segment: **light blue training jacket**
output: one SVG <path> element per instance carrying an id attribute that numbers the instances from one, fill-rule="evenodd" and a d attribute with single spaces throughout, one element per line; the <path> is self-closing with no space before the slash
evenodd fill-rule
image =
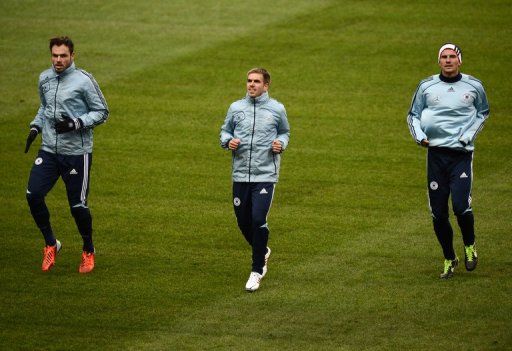
<path id="1" fill-rule="evenodd" d="M 41 149 L 50 153 L 68 155 L 80 155 L 93 152 L 93 128 L 107 120 L 109 111 L 106 101 L 97 83 L 92 75 L 83 70 L 76 68 L 74 62 L 63 72 L 57 74 L 53 67 L 41 73 L 39 80 L 40 107 L 34 120 L 30 123 L 30 127 L 37 127 L 42 134 Z M 55 130 L 55 123 L 63 119 L 63 115 L 73 119 L 78 118 L 82 122 L 83 128 L 58 135 Z"/>
<path id="2" fill-rule="evenodd" d="M 489 115 L 489 107 L 485 91 L 481 82 L 470 75 L 460 74 L 452 79 L 435 75 L 421 81 L 413 97 L 407 120 L 411 135 L 419 145 L 423 139 L 428 139 L 430 147 L 444 147 L 454 149 L 470 151 L 474 150 L 474 140 L 483 127 L 485 121 Z"/>
<path id="3" fill-rule="evenodd" d="M 232 178 L 234 182 L 278 182 L 281 155 L 272 153 L 272 142 L 276 139 L 281 142 L 283 151 L 287 148 L 290 134 L 290 129 L 285 108 L 281 103 L 269 97 L 268 92 L 264 92 L 260 97 L 252 98 L 247 94 L 245 98 L 232 103 L 228 110 L 224 123 L 221 128 L 220 137 L 221 146 L 227 150 L 230 139 L 237 138 L 242 140 L 237 150 L 233 152 Z"/>

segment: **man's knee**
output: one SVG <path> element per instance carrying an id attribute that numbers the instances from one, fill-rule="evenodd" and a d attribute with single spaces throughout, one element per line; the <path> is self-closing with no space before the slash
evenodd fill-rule
<path id="1" fill-rule="evenodd" d="M 458 202 L 454 202 L 453 205 L 453 211 L 456 216 L 461 216 L 466 214 L 473 211 L 472 210 L 472 209 L 469 201 L 460 201 Z"/>
<path id="2" fill-rule="evenodd" d="M 27 201 L 30 207 L 36 207 L 39 205 L 44 204 L 44 196 L 41 195 L 36 193 L 32 193 L 28 191 L 27 190 L 26 197 Z"/>
<path id="3" fill-rule="evenodd" d="M 251 226 L 251 222 L 252 222 L 250 217 L 248 216 L 237 215 L 237 218 L 236 216 L 238 226 L 241 227 Z"/>
<path id="4" fill-rule="evenodd" d="M 29 205 L 30 211 L 36 223 L 39 228 L 44 228 L 49 226 L 49 222 L 50 214 L 44 200 L 44 196 L 40 195 L 41 194 L 27 192 L 26 197 Z"/>
<path id="5" fill-rule="evenodd" d="M 238 222 L 237 223 L 239 228 L 243 230 L 245 229 L 250 230 L 252 226 L 251 223 L 247 223 L 243 222 L 244 223 Z"/>
<path id="6" fill-rule="evenodd" d="M 71 213 L 76 220 L 85 220 L 91 218 L 91 216 L 89 208 L 84 206 L 80 204 L 81 205 L 76 205 L 71 207 Z"/>
<path id="7" fill-rule="evenodd" d="M 268 230 L 268 226 L 267 221 L 265 217 L 261 217 L 257 216 L 253 218 L 253 222 L 252 224 L 253 228 L 258 229 L 263 228 L 267 228 Z"/>
<path id="8" fill-rule="evenodd" d="M 469 207 L 464 208 L 454 209 L 454 214 L 458 217 L 463 216 L 467 214 L 472 212 L 472 209 Z"/>
<path id="9" fill-rule="evenodd" d="M 441 208 L 431 208 L 431 214 L 434 221 L 444 221 L 448 220 L 449 216 L 449 213 L 447 208 L 439 209 Z"/>
<path id="10" fill-rule="evenodd" d="M 449 223 L 449 217 L 447 216 L 445 217 L 433 217 L 433 222 L 434 226 L 446 225 L 444 224 Z"/>

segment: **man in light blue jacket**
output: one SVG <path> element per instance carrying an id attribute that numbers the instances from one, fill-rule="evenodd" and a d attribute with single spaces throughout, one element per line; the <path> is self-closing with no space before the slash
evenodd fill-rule
<path id="1" fill-rule="evenodd" d="M 264 68 L 254 68 L 247 73 L 247 92 L 246 97 L 231 104 L 227 113 L 224 123 L 221 128 L 220 141 L 222 147 L 232 151 L 233 205 L 239 228 L 252 249 L 252 270 L 245 287 L 247 291 L 254 291 L 259 288 L 261 280 L 267 273 L 267 265 L 271 250 L 267 247 L 269 232 L 267 221 L 267 216 L 273 199 L 275 184 L 278 180 L 282 152 L 286 149 L 289 141 L 290 130 L 285 109 L 281 103 L 269 97 L 270 74 Z"/>
<path id="2" fill-rule="evenodd" d="M 427 159 L 427 170 L 429 202 L 433 219 L 434 230 L 443 250 L 444 258 L 444 269 L 440 277 L 446 279 L 452 277 L 458 262 L 453 246 L 453 231 L 449 221 L 448 200 L 451 194 L 453 211 L 463 236 L 466 270 L 471 271 L 475 269 L 478 261 L 475 245 L 474 217 L 471 205 L 472 169 L 474 142 L 477 135 L 481 130 L 489 114 L 489 107 L 485 91 L 480 81 L 471 76 L 461 73 L 462 55 L 460 48 L 450 42 L 440 48 L 438 54 L 438 62 L 442 72 L 421 81 L 414 95 L 407 119 L 410 131 L 416 143 L 428 148 Z"/>
<path id="3" fill-rule="evenodd" d="M 42 144 L 30 173 L 26 197 L 33 217 L 45 240 L 43 255 L 42 270 L 47 272 L 55 265 L 55 257 L 61 247 L 61 243 L 55 237 L 49 220 L 50 216 L 45 201 L 46 194 L 52 189 L 58 178 L 62 177 L 66 187 L 70 209 L 83 240 L 82 259 L 79 268 L 79 273 L 89 273 L 94 267 L 94 247 L 92 239 L 92 219 L 87 203 L 89 188 L 89 177 L 92 159 L 93 137 L 93 128 L 105 122 L 109 114 L 108 106 L 98 85 L 92 76 L 85 71 L 76 68 L 74 62 L 74 44 L 69 37 L 57 37 L 50 40 L 52 67 L 41 74 L 39 80 L 40 107 L 35 118 L 30 124 L 30 130 L 25 149 L 26 154 L 38 134 L 42 134 Z"/>

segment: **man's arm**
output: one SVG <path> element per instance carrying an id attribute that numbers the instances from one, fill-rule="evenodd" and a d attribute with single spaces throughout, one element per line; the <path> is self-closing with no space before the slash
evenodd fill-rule
<path id="1" fill-rule="evenodd" d="M 41 78 L 39 84 L 38 91 L 39 89 L 40 105 L 38 111 L 35 117 L 29 126 L 30 130 L 27 138 L 24 152 L 27 153 L 31 145 L 36 138 L 38 134 L 42 131 L 43 124 L 44 112 L 46 105 L 46 103 L 42 89 Z"/>
<path id="2" fill-rule="evenodd" d="M 221 126 L 220 137 L 220 144 L 222 148 L 228 149 L 230 141 L 234 138 L 234 133 L 233 110 L 231 106 L 230 107 L 227 112 L 223 125 Z"/>
<path id="3" fill-rule="evenodd" d="M 412 101 L 407 118 L 407 121 L 410 132 L 414 139 L 417 144 L 424 146 L 428 146 L 428 138 L 421 128 L 420 124 L 421 114 L 423 110 L 426 106 L 426 102 L 420 82 L 412 99 Z"/>
<path id="4" fill-rule="evenodd" d="M 290 132 L 290 128 L 285 107 L 284 105 L 280 105 L 281 109 L 279 112 L 280 116 L 280 119 L 278 124 L 277 137 L 273 142 L 272 145 L 273 152 L 280 153 L 284 151 L 287 147 L 289 142 Z"/>
<path id="5" fill-rule="evenodd" d="M 38 89 L 40 100 L 40 105 L 37 113 L 34 119 L 33 120 L 30 124 L 30 128 L 36 127 L 39 131 L 39 132 L 42 130 L 44 118 L 44 111 L 46 107 L 46 102 L 43 91 L 41 78 L 40 76 Z"/>
<path id="6" fill-rule="evenodd" d="M 77 117 L 72 117 L 65 115 L 60 115 L 63 119 L 55 124 L 55 129 L 58 134 L 60 134 L 82 129 L 91 128 L 103 123 L 107 120 L 109 113 L 108 107 L 103 95 L 98 85 L 92 76 L 84 71 L 80 71 L 86 76 L 85 85 L 82 86 L 84 98 L 89 112 Z"/>
<path id="7" fill-rule="evenodd" d="M 471 143 L 473 143 L 477 135 L 482 129 L 484 125 L 485 120 L 488 118 L 490 110 L 485 91 L 482 85 L 479 85 L 477 89 L 477 97 L 475 100 L 474 105 L 477 111 L 476 118 L 474 122 L 462 135 L 458 140 L 465 146 Z"/>
<path id="8" fill-rule="evenodd" d="M 92 128 L 100 124 L 105 123 L 109 115 L 109 111 L 107 103 L 97 83 L 91 74 L 84 71 L 80 71 L 87 77 L 86 81 L 84 94 L 87 106 L 88 106 L 89 112 L 77 117 L 80 121 L 82 126 L 81 128 Z"/>
<path id="9" fill-rule="evenodd" d="M 24 154 L 25 153 L 27 153 L 32 143 L 36 138 L 40 131 L 36 126 L 31 127 L 31 128 L 27 137 Z"/>

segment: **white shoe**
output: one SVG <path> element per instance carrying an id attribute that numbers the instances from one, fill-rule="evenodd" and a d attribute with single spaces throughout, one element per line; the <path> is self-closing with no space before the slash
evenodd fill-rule
<path id="1" fill-rule="evenodd" d="M 58 240 L 56 240 L 56 247 L 57 245 L 56 250 L 57 254 L 61 249 L 62 245 L 60 241 Z"/>
<path id="2" fill-rule="evenodd" d="M 251 272 L 251 273 L 245 287 L 246 291 L 250 291 L 251 292 L 255 291 L 259 288 L 261 280 L 263 277 L 263 275 L 256 272 Z"/>
<path id="3" fill-rule="evenodd" d="M 267 246 L 267 251 L 265 255 L 265 262 L 262 273 L 262 277 L 264 277 L 266 275 L 268 268 L 267 266 L 269 257 L 270 257 L 271 251 L 272 250 L 268 247 Z"/>

